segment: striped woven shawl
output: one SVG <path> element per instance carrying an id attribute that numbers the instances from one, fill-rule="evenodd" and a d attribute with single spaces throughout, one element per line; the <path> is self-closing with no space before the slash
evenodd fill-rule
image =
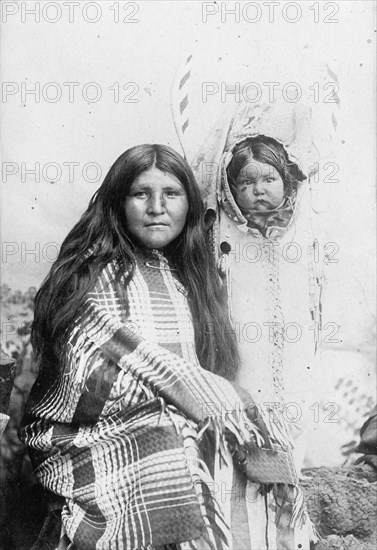
<path id="1" fill-rule="evenodd" d="M 47 490 L 64 498 L 62 520 L 68 536 L 79 550 L 108 549 L 136 549 L 156 547 L 205 537 L 210 548 L 226 548 L 225 531 L 219 508 L 207 487 L 215 461 L 225 457 L 224 449 L 229 444 L 239 465 L 251 480 L 265 484 L 276 483 L 296 485 L 297 479 L 290 452 L 276 424 L 258 413 L 249 394 L 235 390 L 231 383 L 201 368 L 196 357 L 193 326 L 185 290 L 161 253 L 138 251 L 135 272 L 129 284 L 115 280 L 115 263 L 106 266 L 72 326 L 60 365 L 60 376 L 53 378 L 42 371 L 30 395 L 21 437 L 29 448 L 37 478 Z M 305 512 L 299 495 L 293 508 L 292 522 L 302 521 Z M 194 443 L 196 458 L 190 461 L 187 452 L 188 432 Z"/>

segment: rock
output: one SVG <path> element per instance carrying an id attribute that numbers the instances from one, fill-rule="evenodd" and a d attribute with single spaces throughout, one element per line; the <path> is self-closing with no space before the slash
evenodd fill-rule
<path id="1" fill-rule="evenodd" d="M 363 543 L 356 538 L 352 534 L 345 537 L 334 535 L 329 535 L 323 539 L 314 546 L 314 550 L 375 550 L 375 547 L 373 543 Z"/>
<path id="2" fill-rule="evenodd" d="M 309 514 L 319 534 L 323 539 L 314 546 L 315 550 L 335 549 L 344 550 L 364 550 L 375 549 L 377 545 L 377 473 L 374 468 L 367 465 L 354 465 L 348 468 L 318 468 L 303 471 L 306 477 L 301 483 L 306 497 Z"/>

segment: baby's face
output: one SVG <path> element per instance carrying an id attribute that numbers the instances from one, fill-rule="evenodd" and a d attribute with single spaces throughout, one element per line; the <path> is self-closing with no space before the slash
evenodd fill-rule
<path id="1" fill-rule="evenodd" d="M 251 209 L 262 211 L 273 209 L 280 205 L 283 200 L 284 194 L 284 183 L 278 172 L 272 165 L 263 163 L 252 159 L 249 163 L 242 168 L 236 180 L 236 187 L 235 200 L 240 208 Z"/>

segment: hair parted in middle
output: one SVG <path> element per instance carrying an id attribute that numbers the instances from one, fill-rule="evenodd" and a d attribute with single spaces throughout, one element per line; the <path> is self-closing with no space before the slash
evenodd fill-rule
<path id="1" fill-rule="evenodd" d="M 166 248 L 166 253 L 177 269 L 181 280 L 188 292 L 188 299 L 193 318 L 197 353 L 202 367 L 233 380 L 238 368 L 238 353 L 225 309 L 226 305 L 215 263 L 210 251 L 207 234 L 204 227 L 204 211 L 199 189 L 191 169 L 185 159 L 169 146 L 156 144 L 141 144 L 128 149 L 114 162 L 100 187 L 90 201 L 87 209 L 62 243 L 59 255 L 37 294 L 35 304 L 35 314 L 32 329 L 32 343 L 36 354 L 40 359 L 42 368 L 51 368 L 58 363 L 66 334 L 103 268 L 111 261 L 118 260 L 117 280 L 127 271 L 126 283 L 130 281 L 134 270 L 136 245 L 126 227 L 125 201 L 135 178 L 153 167 L 175 176 L 185 188 L 188 201 L 188 211 L 184 228 L 178 238 Z"/>

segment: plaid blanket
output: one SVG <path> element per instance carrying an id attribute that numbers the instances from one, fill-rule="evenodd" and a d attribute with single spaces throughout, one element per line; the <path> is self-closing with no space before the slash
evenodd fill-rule
<path id="1" fill-rule="evenodd" d="M 116 281 L 114 262 L 106 266 L 70 330 L 62 359 L 59 378 L 42 371 L 32 390 L 20 436 L 28 447 L 37 478 L 48 491 L 64 499 L 62 518 L 65 531 L 77 549 L 86 550 L 153 548 L 203 539 L 209 549 L 227 548 L 227 530 L 221 509 L 210 489 L 215 465 L 227 460 L 230 448 L 240 468 L 249 479 L 261 483 L 282 483 L 297 486 L 297 478 L 289 449 L 280 426 L 258 413 L 248 393 L 236 390 L 228 381 L 201 368 L 195 353 L 194 330 L 185 289 L 163 256 L 159 253 L 138 251 L 136 269 L 130 282 Z M 306 518 L 301 496 L 298 489 L 291 522 L 301 522 Z"/>

